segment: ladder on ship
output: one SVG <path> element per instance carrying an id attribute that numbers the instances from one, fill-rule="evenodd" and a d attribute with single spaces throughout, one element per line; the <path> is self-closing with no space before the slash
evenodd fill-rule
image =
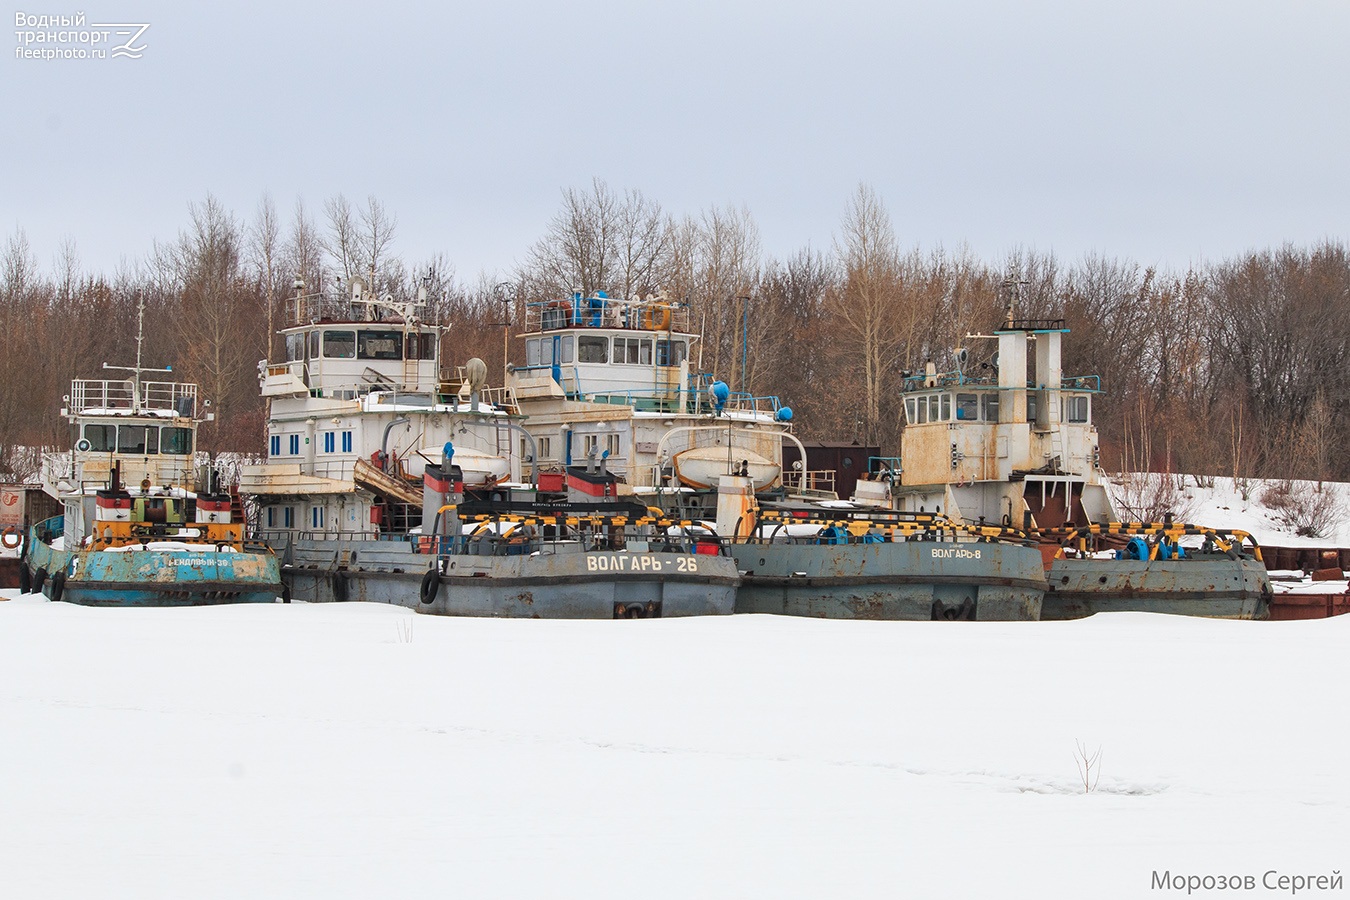
<path id="1" fill-rule="evenodd" d="M 509 460 L 513 457 L 511 442 L 513 433 L 509 425 L 498 420 L 495 424 L 495 451 L 497 455 Z M 518 455 L 523 460 L 526 451 L 522 450 Z"/>
<path id="2" fill-rule="evenodd" d="M 1051 463 L 1058 471 L 1066 471 L 1065 465 L 1061 413 L 1062 398 L 1058 391 L 1047 392 L 1047 420 L 1050 436 Z"/>
<path id="3" fill-rule="evenodd" d="M 415 391 L 419 388 L 418 378 L 421 350 L 421 339 L 420 332 L 410 323 L 405 321 L 404 327 L 402 361 L 403 365 L 401 383 L 404 390 Z"/>

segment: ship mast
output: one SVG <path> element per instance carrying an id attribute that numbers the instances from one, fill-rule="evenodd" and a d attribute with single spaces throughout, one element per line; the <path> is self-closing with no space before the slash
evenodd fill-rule
<path id="1" fill-rule="evenodd" d="M 146 372 L 172 372 L 172 367 L 154 368 L 147 368 L 142 366 L 143 325 L 144 321 L 144 293 L 138 296 L 138 330 L 136 338 L 137 351 L 136 356 L 136 366 L 130 367 L 112 366 L 105 362 L 102 367 L 106 370 L 129 371 L 133 373 L 131 381 L 133 386 L 131 401 L 132 414 L 137 415 L 142 412 L 142 394 L 141 373 Z"/>

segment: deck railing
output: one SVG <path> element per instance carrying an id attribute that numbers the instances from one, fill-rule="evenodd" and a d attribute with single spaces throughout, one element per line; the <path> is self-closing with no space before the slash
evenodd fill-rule
<path id="1" fill-rule="evenodd" d="M 136 397 L 135 380 L 99 380 L 77 379 L 72 382 L 69 413 L 73 415 L 98 410 L 110 410 L 118 412 L 131 412 Z M 157 412 L 167 411 L 179 416 L 192 417 L 196 410 L 197 384 L 176 382 L 140 381 L 139 403 L 140 409 Z"/>

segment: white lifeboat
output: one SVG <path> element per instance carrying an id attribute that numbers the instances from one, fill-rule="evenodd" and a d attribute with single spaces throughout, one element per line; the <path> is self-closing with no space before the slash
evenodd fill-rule
<path id="1" fill-rule="evenodd" d="M 739 474 L 743 470 L 750 479 L 756 492 L 767 490 L 779 482 L 782 468 L 777 464 L 754 452 L 741 448 L 732 448 L 729 465 L 727 447 L 712 446 L 691 449 L 676 454 L 673 461 L 676 476 L 685 485 L 698 489 L 711 489 L 716 487 L 721 476 Z"/>
<path id="2" fill-rule="evenodd" d="M 468 488 L 476 488 L 487 487 L 510 479 L 510 464 L 508 458 L 463 447 L 455 447 L 452 464 L 459 467 L 462 473 L 464 486 Z M 441 448 L 428 448 L 421 451 L 423 457 L 430 460 L 440 460 Z"/>

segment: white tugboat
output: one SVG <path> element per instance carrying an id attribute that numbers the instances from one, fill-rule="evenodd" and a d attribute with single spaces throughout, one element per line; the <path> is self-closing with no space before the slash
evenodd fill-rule
<path id="1" fill-rule="evenodd" d="M 300 600 L 368 600 L 394 603 L 444 615 L 623 618 L 732 612 L 736 574 L 734 562 L 691 539 L 675 540 L 672 522 L 618 496 L 617 479 L 598 464 L 604 454 L 590 447 L 589 467 L 575 467 L 545 486 L 544 504 L 535 484 L 536 445 L 509 390 L 486 388 L 486 366 L 474 359 L 453 378 L 441 377 L 439 324 L 422 320 L 425 294 L 415 304 L 374 298 L 361 279 L 352 279 L 350 296 L 337 303 L 304 294 L 301 283 L 287 313 L 285 362 L 260 364 L 261 393 L 270 401 L 267 461 L 242 468 L 241 489 L 258 505 L 258 534 L 283 551 L 288 596 Z M 584 484 L 606 484 L 599 497 Z M 569 481 L 579 494 L 566 498 Z"/>
<path id="2" fill-rule="evenodd" d="M 760 492 L 783 487 L 782 442 L 795 439 L 788 428 L 793 412 L 774 398 L 730 391 L 726 384 L 691 368 L 691 359 L 697 356 L 699 336 L 690 330 L 687 306 L 659 297 L 625 300 L 597 295 L 527 304 L 524 332 L 525 363 L 511 367 L 508 382 L 538 446 L 540 467 L 559 471 L 594 454 L 605 454 L 608 468 L 636 489 L 712 489 L 731 466 L 746 473 Z"/>

